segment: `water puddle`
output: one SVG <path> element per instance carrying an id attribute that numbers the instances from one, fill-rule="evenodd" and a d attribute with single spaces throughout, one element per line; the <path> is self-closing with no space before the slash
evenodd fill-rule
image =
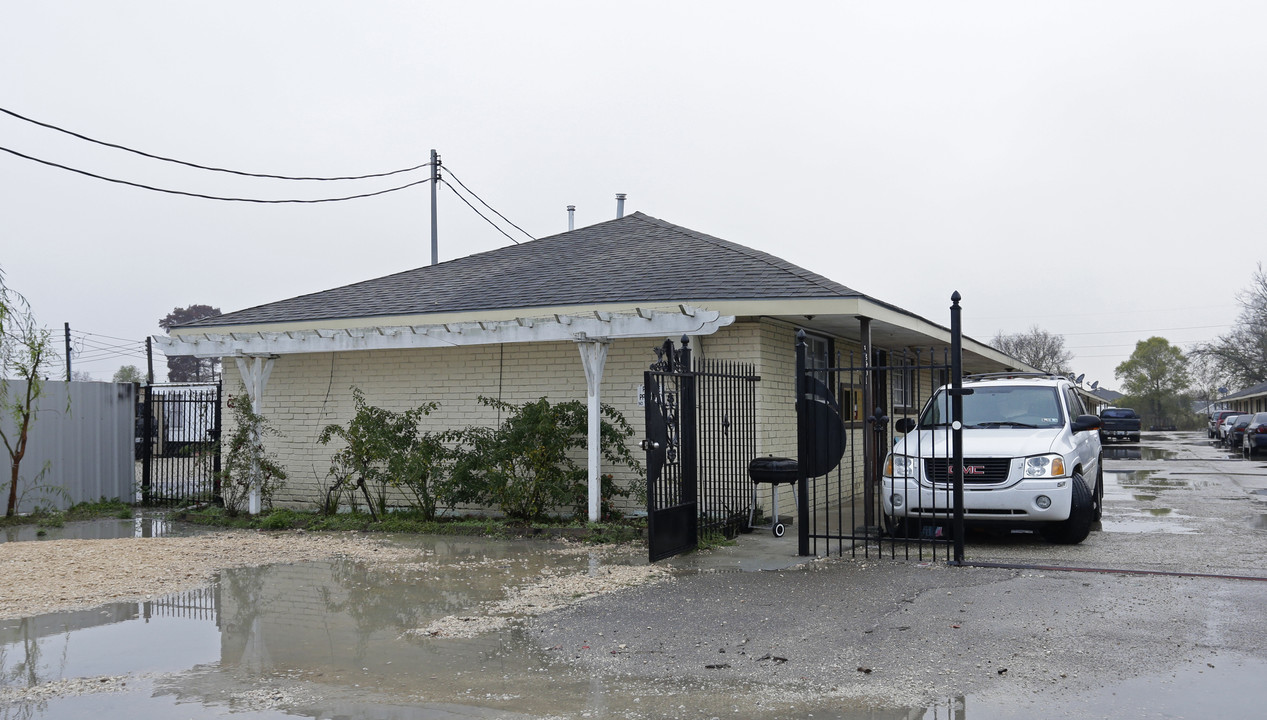
<path id="1" fill-rule="evenodd" d="M 196 525 L 169 521 L 163 515 L 153 516 L 138 516 L 124 519 L 114 518 L 67 522 L 63 526 L 27 525 L 13 526 L 0 529 L 0 542 L 16 542 L 73 539 L 106 539 L 192 536 L 213 531 Z"/>
<path id="2" fill-rule="evenodd" d="M 1178 457 L 1178 453 L 1174 451 L 1148 447 L 1133 446 L 1129 447 L 1115 446 L 1105 446 L 1103 450 L 1103 457 L 1107 459 L 1124 460 L 1169 461 Z"/>
<path id="3" fill-rule="evenodd" d="M 412 536 L 399 542 L 430 553 L 422 564 L 372 564 L 349 559 L 224 571 L 213 585 L 138 603 L 115 603 L 88 610 L 0 621 L 0 716 L 38 719 L 97 717 L 280 720 L 284 718 L 390 717 L 396 720 L 449 720 L 453 718 L 583 718 L 770 717 L 858 720 L 966 717 L 1006 720 L 1034 717 L 1034 708 L 1010 699 L 955 697 L 927 707 L 880 709 L 842 707 L 841 700 L 806 696 L 740 682 L 656 681 L 588 674 L 563 663 L 562 650 L 541 648 L 525 627 L 516 625 L 468 638 L 420 635 L 409 632 L 443 617 L 474 615 L 480 604 L 504 599 L 506 586 L 529 584 L 567 572 L 603 574 L 619 563 L 640 564 L 641 552 L 624 556 L 579 549 L 558 553 L 545 544 Z M 1220 683 L 1235 681 L 1252 688 L 1266 668 L 1249 662 L 1236 666 L 1222 658 L 1220 675 L 1196 671 L 1133 681 L 1090 703 L 1081 696 L 1057 695 L 1043 711 L 1051 716 L 1116 715 L 1110 710 L 1204 697 L 1202 709 L 1233 718 L 1251 709 Z M 1117 523 L 1147 522 L 1142 516 Z M 51 692 L 26 692 L 41 685 Z"/>
<path id="4" fill-rule="evenodd" d="M 1251 522 L 1251 527 L 1256 530 L 1267 530 L 1267 514 L 1259 515 Z"/>
<path id="5" fill-rule="evenodd" d="M 1162 522 L 1155 519 L 1135 518 L 1127 517 L 1110 519 L 1106 517 L 1102 522 L 1102 531 L 1109 533 L 1156 533 L 1186 535 L 1195 534 L 1196 531 L 1173 522 Z"/>

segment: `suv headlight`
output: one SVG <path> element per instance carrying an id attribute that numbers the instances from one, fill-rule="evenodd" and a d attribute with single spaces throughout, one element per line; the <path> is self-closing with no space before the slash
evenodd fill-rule
<path id="1" fill-rule="evenodd" d="M 1065 477 L 1065 470 L 1063 456 L 1053 454 L 1052 455 L 1034 456 L 1025 459 L 1024 477 L 1029 478 L 1044 478 Z"/>
<path id="2" fill-rule="evenodd" d="M 885 475 L 891 477 L 899 477 L 918 478 L 919 474 L 919 458 L 915 457 L 893 454 L 889 454 L 886 460 L 884 471 Z"/>

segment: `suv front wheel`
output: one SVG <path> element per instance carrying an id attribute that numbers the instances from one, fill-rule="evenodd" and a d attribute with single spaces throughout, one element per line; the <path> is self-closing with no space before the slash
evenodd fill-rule
<path id="1" fill-rule="evenodd" d="M 1042 529 L 1043 536 L 1052 543 L 1061 544 L 1079 544 L 1089 535 L 1094 519 L 1095 510 L 1093 497 L 1081 474 L 1076 473 L 1071 477 L 1072 493 L 1070 515 L 1067 520 L 1051 523 Z"/>

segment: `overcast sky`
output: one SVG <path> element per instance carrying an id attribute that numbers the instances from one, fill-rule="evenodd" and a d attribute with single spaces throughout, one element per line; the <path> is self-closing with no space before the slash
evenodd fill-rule
<path id="1" fill-rule="evenodd" d="M 627 208 L 774 254 L 945 325 L 952 291 L 963 294 L 965 332 L 980 340 L 1036 325 L 1064 336 L 1087 380 L 1119 388 L 1112 372 L 1140 340 L 1157 334 L 1184 348 L 1226 332 L 1261 257 L 1267 214 L 1267 3 L 1255 2 L 633 2 L 92 2 L 9 2 L 0 16 L 0 108 L 102 140 L 191 162 L 267 174 L 332 176 L 378 172 L 422 164 L 435 147 L 447 169 L 505 216 L 538 238 L 566 230 L 566 205 L 576 204 L 578 227 L 613 218 L 616 192 L 629 193 Z M 226 312 L 425 265 L 429 260 L 429 192 L 426 186 L 340 204 L 258 205 L 175 196 L 104 182 L 0 152 L 0 267 L 59 339 L 65 321 L 86 344 L 73 365 L 101 380 L 141 358 L 92 349 L 105 344 L 137 348 L 172 308 L 203 302 Z M 272 199 L 334 197 L 390 188 L 425 176 L 417 173 L 359 182 L 300 183 L 214 174 L 138 158 L 0 115 L 0 147 L 105 176 L 194 193 Z M 442 261 L 511 243 L 442 186 L 439 213 Z"/>

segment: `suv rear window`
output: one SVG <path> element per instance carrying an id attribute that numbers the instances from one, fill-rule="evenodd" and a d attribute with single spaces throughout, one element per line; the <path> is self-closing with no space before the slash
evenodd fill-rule
<path id="1" fill-rule="evenodd" d="M 1106 418 L 1114 418 L 1118 419 L 1127 418 L 1133 418 L 1137 417 L 1136 413 L 1131 409 L 1114 409 L 1106 409 L 1101 413 L 1101 417 Z"/>

